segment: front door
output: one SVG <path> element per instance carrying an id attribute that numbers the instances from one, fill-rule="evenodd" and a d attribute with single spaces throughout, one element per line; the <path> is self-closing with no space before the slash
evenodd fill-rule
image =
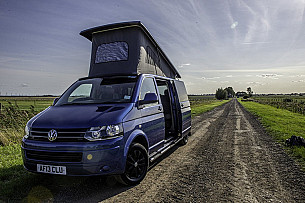
<path id="1" fill-rule="evenodd" d="M 150 154 L 156 151 L 162 147 L 163 147 L 164 137 L 165 139 L 165 125 L 162 105 L 158 98 L 158 101 L 156 102 L 145 104 L 139 106 L 141 110 L 142 122 L 142 128 L 141 128 L 143 131 L 147 136 L 149 143 L 149 152 Z M 155 81 L 153 77 L 145 77 L 142 82 L 139 97 L 139 101 L 144 100 L 146 94 L 149 93 L 154 93 L 158 96 L 156 89 Z"/>

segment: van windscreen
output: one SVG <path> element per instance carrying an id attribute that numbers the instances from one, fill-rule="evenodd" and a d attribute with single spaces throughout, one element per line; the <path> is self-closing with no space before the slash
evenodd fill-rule
<path id="1" fill-rule="evenodd" d="M 68 105 L 77 104 L 108 103 L 127 103 L 131 101 L 132 96 L 134 88 L 136 82 L 136 78 L 94 78 L 88 79 L 78 81 L 71 86 L 61 97 L 58 101 L 55 106 Z"/>

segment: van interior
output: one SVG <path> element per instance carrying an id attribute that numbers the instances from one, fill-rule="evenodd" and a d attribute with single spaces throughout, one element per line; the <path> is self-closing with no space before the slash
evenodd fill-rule
<path id="1" fill-rule="evenodd" d="M 169 81 L 163 80 L 157 80 L 157 85 L 159 92 L 163 109 L 164 116 L 165 122 L 165 139 L 166 141 L 170 141 L 171 140 L 177 136 L 177 130 L 175 119 L 174 119 L 176 114 L 174 105 L 173 104 L 174 97 L 171 91 L 172 88 L 170 88 L 171 85 Z"/>

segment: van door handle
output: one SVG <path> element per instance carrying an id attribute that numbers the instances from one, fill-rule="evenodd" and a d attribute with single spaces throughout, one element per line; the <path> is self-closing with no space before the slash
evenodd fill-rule
<path id="1" fill-rule="evenodd" d="M 159 111 L 162 111 L 162 109 L 160 105 L 158 108 Z"/>

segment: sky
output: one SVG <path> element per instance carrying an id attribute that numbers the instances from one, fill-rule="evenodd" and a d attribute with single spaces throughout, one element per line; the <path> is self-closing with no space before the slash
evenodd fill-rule
<path id="1" fill-rule="evenodd" d="M 179 72 L 186 85 L 189 94 L 202 94 L 215 93 L 217 88 L 233 87 L 235 91 L 246 91 L 247 87 L 251 87 L 254 93 L 305 93 L 305 0 L 171 0 L 85 0 L 0 0 L 0 95 L 40 95 L 49 94 L 60 95 L 77 79 L 88 75 L 91 47 L 90 41 L 79 35 L 80 31 L 93 27 L 118 22 L 140 20 L 147 28 Z"/>

